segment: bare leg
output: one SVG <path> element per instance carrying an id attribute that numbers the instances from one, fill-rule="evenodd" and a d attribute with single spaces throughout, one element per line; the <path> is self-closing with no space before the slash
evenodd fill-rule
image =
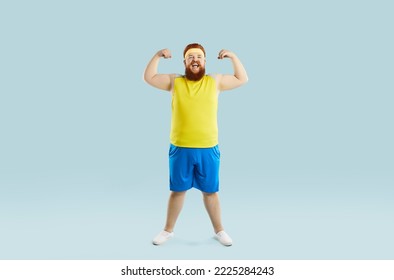
<path id="1" fill-rule="evenodd" d="M 223 230 L 224 230 L 221 221 L 221 212 L 219 200 L 218 193 L 204 193 L 203 191 L 203 196 L 204 204 L 212 223 L 215 233 L 217 233 Z"/>
<path id="2" fill-rule="evenodd" d="M 184 192 L 171 192 L 168 203 L 167 214 L 167 218 L 164 230 L 168 232 L 173 232 L 174 227 L 178 217 L 182 209 L 186 192 L 187 191 L 182 191 Z"/>

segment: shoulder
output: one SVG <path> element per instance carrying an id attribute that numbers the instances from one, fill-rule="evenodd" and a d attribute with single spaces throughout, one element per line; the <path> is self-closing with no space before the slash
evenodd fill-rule
<path id="1" fill-rule="evenodd" d="M 219 85 L 222 79 L 223 75 L 224 74 L 214 73 L 212 74 L 207 74 L 207 76 L 211 77 L 215 81 L 217 85 Z"/>
<path id="2" fill-rule="evenodd" d="M 177 74 L 173 74 L 172 81 L 173 81 L 172 83 L 174 86 L 175 81 L 176 82 L 184 81 L 186 79 L 184 75 Z"/>
<path id="3" fill-rule="evenodd" d="M 173 79 L 183 79 L 186 77 L 184 75 L 178 74 L 171 74 L 173 75 Z"/>
<path id="4" fill-rule="evenodd" d="M 223 75 L 222 74 L 214 73 L 212 74 L 207 74 L 207 76 L 211 77 L 214 81 L 216 85 L 216 89 L 218 93 L 220 93 L 219 86 L 221 80 Z"/>
<path id="5" fill-rule="evenodd" d="M 180 74 L 172 74 L 171 79 L 171 88 L 170 92 L 173 93 L 175 87 L 180 85 L 180 84 L 184 83 L 185 79 L 185 76 Z"/>
<path id="6" fill-rule="evenodd" d="M 221 74 L 214 73 L 210 73 L 210 74 L 205 75 L 212 78 L 215 80 L 221 79 L 220 78 Z"/>
<path id="7" fill-rule="evenodd" d="M 171 74 L 171 80 L 173 84 L 175 80 L 179 79 L 183 79 L 185 77 L 183 75 L 177 74 Z"/>

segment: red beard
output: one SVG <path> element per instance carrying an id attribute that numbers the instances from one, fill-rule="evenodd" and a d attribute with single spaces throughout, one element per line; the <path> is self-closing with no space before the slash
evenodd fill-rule
<path id="1" fill-rule="evenodd" d="M 201 66 L 200 65 L 198 73 L 193 73 L 188 66 L 187 68 L 186 66 L 185 71 L 185 75 L 188 80 L 194 81 L 198 81 L 202 79 L 205 75 L 205 68 Z"/>

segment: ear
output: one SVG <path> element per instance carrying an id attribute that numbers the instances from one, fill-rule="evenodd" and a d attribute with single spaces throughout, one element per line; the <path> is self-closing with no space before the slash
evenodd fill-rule
<path id="1" fill-rule="evenodd" d="M 186 66 L 186 62 L 187 61 L 183 60 L 184 66 Z"/>

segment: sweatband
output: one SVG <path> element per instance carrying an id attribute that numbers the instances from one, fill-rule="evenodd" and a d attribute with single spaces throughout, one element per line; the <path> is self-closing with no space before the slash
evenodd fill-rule
<path id="1" fill-rule="evenodd" d="M 190 48 L 185 54 L 184 58 L 186 59 L 190 53 L 198 53 L 202 55 L 204 57 L 205 57 L 204 52 L 199 48 Z"/>

